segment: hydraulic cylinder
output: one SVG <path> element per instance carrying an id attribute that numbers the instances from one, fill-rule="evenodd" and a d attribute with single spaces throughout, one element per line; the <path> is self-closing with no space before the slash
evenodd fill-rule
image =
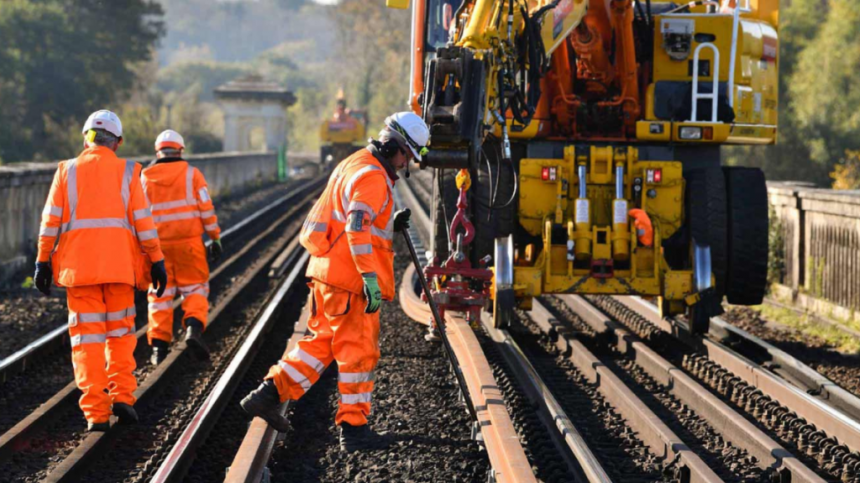
<path id="1" fill-rule="evenodd" d="M 628 204 L 624 194 L 624 164 L 619 162 L 615 167 L 615 198 L 613 202 L 613 222 L 612 229 L 613 251 L 613 260 L 620 262 L 627 261 L 629 258 L 630 236 L 628 220 Z"/>
<path id="2" fill-rule="evenodd" d="M 575 202 L 575 223 L 576 227 L 575 238 L 575 255 L 577 260 L 584 261 L 590 260 L 592 252 L 591 249 L 591 223 L 590 202 L 587 197 L 586 180 L 586 164 L 580 164 L 577 166 L 578 186 L 578 196 Z"/>

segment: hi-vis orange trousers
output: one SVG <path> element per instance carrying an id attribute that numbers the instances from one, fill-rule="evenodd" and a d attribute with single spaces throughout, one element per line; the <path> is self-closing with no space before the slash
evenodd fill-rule
<path id="1" fill-rule="evenodd" d="M 72 359 L 77 387 L 83 392 L 79 402 L 87 421 L 94 423 L 108 422 L 111 414 L 111 404 L 115 402 L 133 405 L 136 400 L 133 393 L 138 386 L 133 372 L 136 367 L 133 353 L 136 346 L 135 323 L 134 286 L 114 283 L 67 288 L 67 301 L 69 309 L 69 330 L 72 349 Z"/>
<path id="2" fill-rule="evenodd" d="M 158 297 L 151 285 L 148 294 L 148 341 L 151 346 L 153 338 L 170 343 L 173 337 L 174 314 L 173 301 L 178 291 L 182 298 L 183 322 L 192 317 L 200 321 L 206 327 L 209 307 L 208 299 L 209 291 L 209 270 L 205 245 L 199 236 L 185 240 L 162 242 L 161 247 L 165 257 L 165 266 L 168 277 L 167 285 L 162 297 Z"/>
<path id="3" fill-rule="evenodd" d="M 379 313 L 365 314 L 365 297 L 317 282 L 309 284 L 312 290 L 311 315 L 307 325 L 312 334 L 299 341 L 296 348 L 270 369 L 266 379 L 274 379 L 282 401 L 296 400 L 303 396 L 320 377 L 332 360 L 336 360 L 338 365 L 339 408 L 334 422 L 339 425 L 344 422 L 354 426 L 366 425 L 371 409 L 371 401 L 374 384 L 374 370 L 380 357 L 379 344 Z"/>

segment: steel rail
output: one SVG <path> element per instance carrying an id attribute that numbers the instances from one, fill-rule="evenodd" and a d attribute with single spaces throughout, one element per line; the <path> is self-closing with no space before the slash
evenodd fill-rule
<path id="1" fill-rule="evenodd" d="M 303 273 L 309 254 L 305 251 L 295 263 L 291 272 L 282 282 L 257 316 L 252 328 L 247 337 L 232 359 L 230 363 L 189 423 L 151 480 L 158 483 L 163 483 L 179 481 L 184 477 L 195 457 L 197 449 L 201 446 L 214 426 L 254 359 L 256 351 L 263 345 L 265 337 L 279 316 L 287 299 L 289 292 L 304 280 Z M 293 245 L 291 251 L 298 253 L 304 250 L 299 245 Z"/>
<path id="2" fill-rule="evenodd" d="M 682 468 L 676 467 L 678 476 L 689 482 L 719 482 L 723 480 L 694 452 L 639 398 L 601 361 L 588 350 L 581 341 L 569 335 L 569 329 L 556 320 L 548 310 L 535 299 L 532 309 L 528 314 L 532 321 L 539 326 L 542 331 L 548 334 L 556 345 L 589 381 L 597 385 L 600 392 L 618 411 L 641 439 L 657 457 L 666 462 L 680 460 L 689 471 L 689 479 L 680 474 Z"/>
<path id="3" fill-rule="evenodd" d="M 500 483 L 509 482 L 537 482 L 504 402 L 504 397 L 496 381 L 491 368 L 472 329 L 463 316 L 447 312 L 445 329 L 456 359 L 451 363 L 459 365 L 470 393 L 464 396 L 470 398 L 476 410 L 477 419 L 474 423 L 482 437 L 496 481 Z M 418 315 L 418 320 L 426 320 L 430 315 L 429 308 L 412 290 L 409 296 L 410 291 L 406 291 L 407 297 L 400 299 L 401 306 L 406 314 L 413 318 L 413 314 Z M 411 285 L 412 281 L 404 277 L 401 283 Z"/>
<path id="4" fill-rule="evenodd" d="M 68 338 L 67 325 L 62 324 L 47 334 L 42 336 L 0 361 L 0 383 L 6 382 L 14 375 L 24 371 L 29 367 L 37 363 L 47 355 L 67 345 Z M 241 234 L 243 229 L 263 217 L 273 212 L 278 208 L 309 190 L 313 190 L 325 178 L 321 176 L 303 186 L 291 191 L 252 214 L 247 218 L 225 230 L 221 236 L 222 240 L 229 240 Z M 226 261 L 217 268 L 228 265 Z M 206 242 L 206 246 L 211 245 L 211 240 Z"/>
<path id="5" fill-rule="evenodd" d="M 55 419 L 66 405 L 74 402 L 78 390 L 73 380 L 48 401 L 0 437 L 0 462 L 8 457 L 18 448 L 26 446 L 28 438 L 36 431 Z M 86 466 L 94 448 L 105 446 L 114 436 L 114 430 L 103 433 L 95 433 L 88 435 L 78 447 L 47 477 L 46 481 L 65 481 L 70 478 L 74 479 Z M 284 239 L 273 251 L 256 260 L 240 282 L 232 285 L 210 312 L 209 328 L 218 323 L 223 312 L 288 243 L 286 240 L 294 237 L 283 237 Z M 186 352 L 187 347 L 183 342 L 175 345 L 166 358 L 147 378 L 139 387 L 135 394 L 138 406 L 145 406 L 154 393 L 161 389 L 156 384 L 172 371 L 177 362 Z M 285 223 L 296 216 L 317 194 L 311 193 L 300 200 L 286 213 L 273 222 L 270 226 L 212 272 L 209 279 L 221 273 L 231 264 L 238 260 Z M 317 179 L 315 182 L 293 192 L 295 196 L 305 195 L 308 191 L 318 188 L 322 179 Z M 142 327 L 134 334 L 140 340 L 146 337 L 146 327 Z M 110 420 L 115 424 L 115 417 Z"/>
<path id="6" fill-rule="evenodd" d="M 243 440 L 228 470 L 224 483 L 256 483 L 264 480 L 267 470 L 267 464 L 271 456 L 279 432 L 272 428 L 261 418 L 255 417 L 251 422 Z M 293 334 L 288 341 L 283 356 L 284 357 L 297 346 L 298 342 L 308 333 L 308 321 L 310 317 L 309 301 L 294 328 Z M 290 400 L 280 406 L 280 415 L 286 415 Z"/>
<path id="7" fill-rule="evenodd" d="M 860 451 L 860 423 L 827 402 L 800 389 L 766 368 L 741 355 L 719 342 L 704 337 L 701 341 L 703 351 L 709 359 L 753 387 L 758 389 L 765 395 L 785 406 L 830 438 L 836 438 L 840 444 L 845 445 L 855 452 Z M 617 299 L 644 317 L 650 322 L 658 321 L 659 313 L 655 306 L 638 297 Z"/>
<path id="8" fill-rule="evenodd" d="M 609 483 L 611 480 L 604 469 L 570 419 L 516 342 L 506 330 L 493 327 L 491 317 L 485 311 L 481 320 L 483 328 L 500 349 L 507 363 L 513 370 L 515 376 L 530 402 L 537 410 L 538 417 L 548 430 L 555 445 L 572 474 L 579 475 L 583 481 L 594 483 Z"/>
<path id="9" fill-rule="evenodd" d="M 637 336 L 593 306 L 588 300 L 576 295 L 557 296 L 563 302 L 597 333 L 609 335 L 610 342 L 620 353 L 630 356 L 641 368 L 700 416 L 705 419 L 727 440 L 756 458 L 760 467 L 764 469 L 771 468 L 778 472 L 788 472 L 792 482 L 821 482 L 825 481 L 800 461 L 790 452 L 692 378 L 651 349 Z"/>

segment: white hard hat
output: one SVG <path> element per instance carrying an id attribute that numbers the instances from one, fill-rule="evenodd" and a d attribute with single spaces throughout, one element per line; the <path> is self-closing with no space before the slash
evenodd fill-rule
<path id="1" fill-rule="evenodd" d="M 155 142 L 155 148 L 157 152 L 165 148 L 184 149 L 185 147 L 184 139 L 180 134 L 173 130 L 168 129 L 159 134 Z"/>
<path id="2" fill-rule="evenodd" d="M 416 160 L 421 161 L 423 155 L 428 152 L 427 146 L 430 140 L 430 134 L 429 129 L 421 117 L 410 111 L 396 113 L 386 118 L 384 122 L 385 126 L 390 130 L 399 133 L 406 141 Z"/>
<path id="3" fill-rule="evenodd" d="M 82 133 L 85 134 L 92 129 L 102 129 L 112 134 L 117 137 L 122 137 L 123 130 L 120 118 L 114 113 L 108 110 L 99 110 L 90 115 L 83 128 Z"/>

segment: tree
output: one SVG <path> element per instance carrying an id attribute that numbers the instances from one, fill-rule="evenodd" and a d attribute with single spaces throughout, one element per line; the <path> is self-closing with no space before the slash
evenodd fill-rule
<path id="1" fill-rule="evenodd" d="M 63 143 L 55 143 L 50 135 L 74 124 L 81 126 L 89 112 L 109 107 L 126 96 L 135 83 L 134 65 L 147 60 L 163 31 L 161 6 L 153 0 L 125 0 L 121 2 L 108 2 L 101 0 L 8 0 L 0 3 L 0 101 L 4 107 L 0 114 L 0 157 L 9 161 L 36 159 L 52 159 L 69 155 Z"/>

